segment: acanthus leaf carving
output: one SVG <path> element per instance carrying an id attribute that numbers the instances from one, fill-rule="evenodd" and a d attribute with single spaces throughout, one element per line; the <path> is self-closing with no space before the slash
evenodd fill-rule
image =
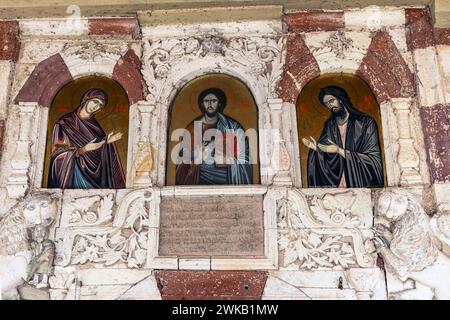
<path id="1" fill-rule="evenodd" d="M 214 57 L 217 61 L 216 65 L 222 64 L 226 65 L 237 66 L 245 72 L 256 78 L 264 87 L 268 97 L 277 97 L 276 86 L 281 77 L 285 56 L 284 51 L 285 37 L 261 38 L 233 37 L 228 39 L 214 30 L 210 32 L 196 37 L 148 41 L 144 43 L 144 61 L 142 72 L 149 91 L 147 100 L 154 103 L 161 100 L 163 91 L 164 87 L 169 85 L 174 72 L 196 59 L 200 65 L 203 59 Z"/>
<path id="2" fill-rule="evenodd" d="M 75 46 L 70 43 L 66 43 L 60 52 L 65 56 L 76 56 L 81 59 L 86 60 L 90 60 L 95 61 L 101 57 L 108 57 L 116 60 L 125 53 L 128 48 L 128 44 L 121 44 L 103 43 L 95 41 L 87 41 Z"/>
<path id="3" fill-rule="evenodd" d="M 329 235 L 319 234 L 311 230 L 301 229 L 297 231 L 280 231 L 280 241 L 283 245 L 284 255 L 284 265 L 286 266 L 294 263 L 299 260 L 301 269 L 313 269 L 322 267 L 329 268 L 339 265 L 345 268 L 356 264 L 355 257 L 355 253 L 349 241 L 345 241 L 342 235 Z M 293 233 L 295 240 L 290 240 Z"/>
<path id="4" fill-rule="evenodd" d="M 102 198 L 99 196 L 86 197 L 76 200 L 72 200 L 68 207 L 68 208 L 73 210 L 72 211 L 69 223 L 74 224 L 86 224 L 90 225 L 95 224 L 100 224 L 110 222 L 112 219 L 112 208 L 114 203 L 112 193 Z M 97 205 L 97 208 L 93 208 Z"/>
<path id="5" fill-rule="evenodd" d="M 290 190 L 287 197 L 278 201 L 278 239 L 279 249 L 283 258 L 283 267 L 296 266 L 301 269 L 332 268 L 338 266 L 345 268 L 352 266 L 371 267 L 374 262 L 374 257 L 367 252 L 366 245 L 362 235 L 358 228 L 360 222 L 358 218 L 353 216 L 350 209 L 355 201 L 352 192 L 336 194 L 326 194 L 320 198 L 316 196 L 308 198 L 297 190 Z"/>
<path id="6" fill-rule="evenodd" d="M 143 190 L 133 191 L 124 198 L 118 208 L 113 221 L 108 226 L 98 227 L 86 227 L 84 226 L 67 228 L 64 233 L 64 238 L 58 244 L 58 258 L 56 263 L 60 266 L 74 265 L 90 263 L 97 263 L 106 266 L 111 266 L 119 263 L 123 263 L 129 268 L 140 268 L 145 264 L 147 255 L 148 243 L 147 245 L 150 222 L 150 216 L 154 213 L 155 207 L 155 203 L 154 199 L 155 195 L 153 191 L 147 189 Z M 112 195 L 107 195 L 99 202 L 108 203 L 113 203 Z"/>
<path id="7" fill-rule="evenodd" d="M 314 195 L 310 200 L 310 206 L 311 212 L 316 219 L 321 222 L 330 225 L 337 227 L 342 226 L 351 226 L 358 227 L 361 223 L 358 217 L 353 213 L 351 209 L 356 200 L 355 194 L 351 191 L 337 194 L 332 194 L 328 193 L 321 197 L 319 197 Z"/>

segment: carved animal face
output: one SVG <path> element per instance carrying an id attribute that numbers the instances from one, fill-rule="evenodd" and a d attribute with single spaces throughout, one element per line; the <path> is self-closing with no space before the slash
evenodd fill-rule
<path id="1" fill-rule="evenodd" d="M 47 238 L 48 234 L 48 232 L 47 227 L 46 227 L 42 225 L 38 225 L 33 229 L 32 234 L 32 239 L 37 242 L 40 243 L 41 243 Z"/>
<path id="2" fill-rule="evenodd" d="M 397 221 L 407 212 L 408 206 L 409 201 L 406 195 L 390 193 L 387 192 L 382 194 L 379 199 L 378 204 L 378 211 L 379 215 L 384 216 L 392 221 Z"/>
<path id="3" fill-rule="evenodd" d="M 55 201 L 43 196 L 35 197 L 30 199 L 26 200 L 26 204 L 23 212 L 26 222 L 28 226 L 41 225 L 48 226 L 55 220 L 57 209 Z"/>

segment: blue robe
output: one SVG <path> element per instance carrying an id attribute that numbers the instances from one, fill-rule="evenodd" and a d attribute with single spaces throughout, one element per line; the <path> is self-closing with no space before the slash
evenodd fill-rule
<path id="1" fill-rule="evenodd" d="M 227 165 L 218 165 L 214 163 L 209 163 L 204 161 L 200 164 L 196 164 L 194 159 L 198 152 L 202 152 L 200 148 L 193 147 L 192 157 L 189 160 L 190 163 L 182 163 L 177 166 L 176 175 L 176 185 L 227 185 L 250 184 L 253 182 L 252 167 L 249 156 L 249 144 L 244 131 L 238 122 L 229 117 L 219 113 L 217 122 L 214 128 L 221 132 L 224 135 L 234 135 L 236 138 L 236 153 L 233 152 L 233 156 L 228 157 Z M 191 135 L 191 143 L 194 139 L 193 134 L 194 122 L 187 127 Z M 195 120 L 200 122 L 200 119 Z"/>

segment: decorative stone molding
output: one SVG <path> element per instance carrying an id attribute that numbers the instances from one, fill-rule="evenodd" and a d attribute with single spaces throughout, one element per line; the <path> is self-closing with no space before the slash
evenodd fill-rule
<path id="1" fill-rule="evenodd" d="M 73 77 L 92 74 L 96 73 L 112 77 L 114 68 L 120 57 L 125 54 L 128 49 L 128 43 L 111 43 L 96 41 L 90 41 L 77 44 L 68 43 L 65 45 L 60 53 L 68 69 Z"/>
<path id="2" fill-rule="evenodd" d="M 69 226 L 59 228 L 56 235 L 57 243 L 57 260 L 55 264 L 59 266 L 80 265 L 92 263 L 107 267 L 119 264 L 129 268 L 140 268 L 146 264 L 148 247 L 149 231 L 154 225 L 155 215 L 159 206 L 158 200 L 159 192 L 152 189 L 142 189 L 123 194 L 118 193 L 115 200 L 118 205 L 114 207 L 113 219 L 111 221 L 113 199 L 109 194 L 104 197 L 89 196 L 72 201 L 68 204 L 63 203 L 63 207 L 68 205 L 73 209 L 63 212 L 62 221 L 68 221 Z M 91 209 L 93 205 L 98 205 L 96 211 L 89 214 L 96 217 L 93 223 L 82 218 L 90 213 L 86 210 Z M 93 226 L 91 224 L 100 224 L 99 218 L 102 218 L 101 225 Z"/>
<path id="3" fill-rule="evenodd" d="M 290 160 L 290 167 L 289 171 L 292 182 L 293 185 L 298 188 L 302 188 L 301 169 L 299 146 L 298 136 L 297 119 L 297 114 L 296 107 L 294 104 L 287 102 L 283 102 L 282 111 L 283 109 L 281 123 L 283 124 L 281 128 L 280 127 L 282 135 Z"/>
<path id="4" fill-rule="evenodd" d="M 355 194 L 355 191 L 327 193 L 320 197 L 313 195 L 307 195 L 298 190 L 291 189 L 285 198 L 281 200 L 278 206 L 278 241 L 280 254 L 283 258 L 281 263 L 282 267 L 292 269 L 304 269 L 333 268 L 339 266 L 345 269 L 352 266 L 367 267 L 374 267 L 374 258 L 370 253 L 364 236 L 361 230 L 370 226 L 363 225 L 359 217 L 355 215 L 357 211 L 354 206 L 358 197 L 364 196 Z M 359 199 L 359 206 L 361 206 L 361 199 Z M 371 230 L 366 229 L 369 235 Z"/>
<path id="5" fill-rule="evenodd" d="M 364 57 L 371 42 L 370 33 L 364 32 L 351 32 L 339 30 L 335 32 L 326 32 L 306 34 L 305 37 L 305 41 L 310 50 L 317 62 L 322 73 L 343 72 L 355 72 L 359 67 Z"/>
<path id="6" fill-rule="evenodd" d="M 169 107 L 179 88 L 188 81 L 205 74 L 217 72 L 237 77 L 249 87 L 256 101 L 259 117 L 258 125 L 259 129 L 270 129 L 270 112 L 267 106 L 269 99 L 277 99 L 276 87 L 283 71 L 285 39 L 281 36 L 259 37 L 251 37 L 224 35 L 212 28 L 210 32 L 196 36 L 181 38 L 159 39 L 145 40 L 144 45 L 143 63 L 142 71 L 149 93 L 146 99 L 151 104 L 155 105 L 160 118 L 159 142 L 157 146 L 157 150 L 165 150 L 167 145 L 166 139 Z M 160 155 L 158 162 L 158 185 L 164 185 L 165 168 L 164 155 Z M 260 163 L 269 163 L 270 156 L 268 152 L 271 148 L 267 147 L 267 152 L 260 151 Z M 260 146 L 271 146 L 265 139 L 264 135 L 260 135 Z M 262 176 L 261 182 L 264 184 L 268 183 L 269 176 Z"/>
<path id="7" fill-rule="evenodd" d="M 32 163 L 31 152 L 30 148 L 32 145 L 34 135 L 32 130 L 33 126 L 33 119 L 36 120 L 36 113 L 39 113 L 39 109 L 37 104 L 32 103 L 30 104 L 21 104 L 15 107 L 18 109 L 18 117 L 20 125 L 14 153 L 10 161 L 11 172 L 8 178 L 7 187 L 9 197 L 14 198 L 18 198 L 24 195 L 29 186 L 30 178 L 29 180 L 30 168 Z"/>
<path id="8" fill-rule="evenodd" d="M 169 83 L 176 84 L 187 70 L 180 70 L 182 66 L 193 62 L 202 64 L 205 70 L 208 66 L 219 64 L 226 69 L 238 68 L 242 72 L 255 77 L 265 98 L 278 98 L 274 90 L 281 75 L 284 59 L 283 55 L 284 41 L 282 37 L 259 38 L 255 37 L 249 38 L 241 37 L 233 38 L 224 36 L 213 29 L 212 31 L 198 37 L 148 41 L 144 45 L 144 64 L 142 72 L 149 89 L 148 101 L 152 102 L 161 101 L 165 102 L 170 96 L 172 89 L 166 87 Z"/>
<path id="9" fill-rule="evenodd" d="M 157 159 L 156 148 L 157 143 L 158 125 L 158 117 L 154 114 L 155 106 L 145 101 L 140 101 L 130 107 L 130 113 L 129 142 L 129 151 L 127 161 L 128 165 L 127 184 L 128 187 L 137 187 L 152 186 L 154 179 L 156 179 L 156 172 L 154 163 Z"/>
<path id="10" fill-rule="evenodd" d="M 59 228 L 84 227 L 94 227 L 111 225 L 113 220 L 113 208 L 115 204 L 116 191 L 112 190 L 107 191 L 67 189 L 64 192 L 62 207 L 62 213 L 59 224 Z"/>
<path id="11" fill-rule="evenodd" d="M 271 120 L 273 132 L 272 139 L 273 139 L 272 146 L 273 144 L 272 159 L 271 166 L 275 174 L 273 184 L 279 186 L 292 186 L 292 179 L 290 175 L 291 163 L 290 156 L 287 150 L 285 141 L 282 133 L 282 129 L 281 125 L 282 121 L 282 109 L 283 105 L 281 99 L 269 99 L 269 106 L 271 113 Z"/>
<path id="12" fill-rule="evenodd" d="M 421 160 L 417 151 L 417 146 L 422 145 L 417 137 L 412 134 L 413 122 L 411 109 L 414 109 L 414 101 L 411 99 L 393 99 L 391 102 L 397 120 L 398 136 L 398 142 L 399 146 L 397 162 L 400 168 L 400 185 L 405 186 L 422 184 L 423 180 L 420 173 L 420 164 Z"/>
<path id="13" fill-rule="evenodd" d="M 400 185 L 405 186 L 411 186 L 425 183 L 429 183 L 430 179 L 425 149 L 423 133 L 422 134 L 419 112 L 414 99 L 402 98 L 388 100 L 380 105 L 383 135 L 385 149 L 384 158 L 386 165 L 386 169 L 387 185 L 391 187 Z"/>

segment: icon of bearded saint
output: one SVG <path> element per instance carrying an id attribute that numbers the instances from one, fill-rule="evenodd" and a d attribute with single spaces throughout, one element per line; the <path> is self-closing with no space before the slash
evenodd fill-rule
<path id="1" fill-rule="evenodd" d="M 202 92 L 198 98 L 198 105 L 203 115 L 191 122 L 187 128 L 191 141 L 189 150 L 185 150 L 190 154 L 179 154 L 187 160 L 177 165 L 176 172 L 176 185 L 226 185 L 251 184 L 253 179 L 249 153 L 249 143 L 245 136 L 242 126 L 235 120 L 223 114 L 224 109 L 227 101 L 225 93 L 221 89 L 215 88 L 210 88 Z M 195 130 L 196 124 L 201 130 L 201 136 L 205 137 L 208 131 L 214 130 L 215 134 L 210 140 L 203 141 L 203 145 L 195 145 Z M 216 162 L 218 154 L 225 154 L 225 161 Z M 225 152 L 218 149 L 225 144 Z M 198 162 L 194 159 L 200 159 Z"/>
<path id="2" fill-rule="evenodd" d="M 125 188 L 125 180 L 122 166 L 114 143 L 122 138 L 122 133 L 116 133 L 112 132 L 106 135 L 94 115 L 104 108 L 108 101 L 108 96 L 102 89 L 94 88 L 87 91 L 83 96 L 77 109 L 61 117 L 56 123 L 53 129 L 52 144 L 52 150 L 48 183 L 48 188 L 75 189 L 84 189 L 97 188 L 112 189 Z"/>
<path id="3" fill-rule="evenodd" d="M 322 133 L 318 141 L 311 137 L 309 141 L 306 137 L 301 140 L 310 149 L 308 157 L 308 187 L 371 188 L 384 187 L 384 177 L 377 123 L 372 117 L 357 110 L 352 104 L 350 98 L 344 89 L 334 86 L 330 86 L 320 90 L 319 97 L 320 102 L 331 111 L 331 116 L 326 122 Z"/>

